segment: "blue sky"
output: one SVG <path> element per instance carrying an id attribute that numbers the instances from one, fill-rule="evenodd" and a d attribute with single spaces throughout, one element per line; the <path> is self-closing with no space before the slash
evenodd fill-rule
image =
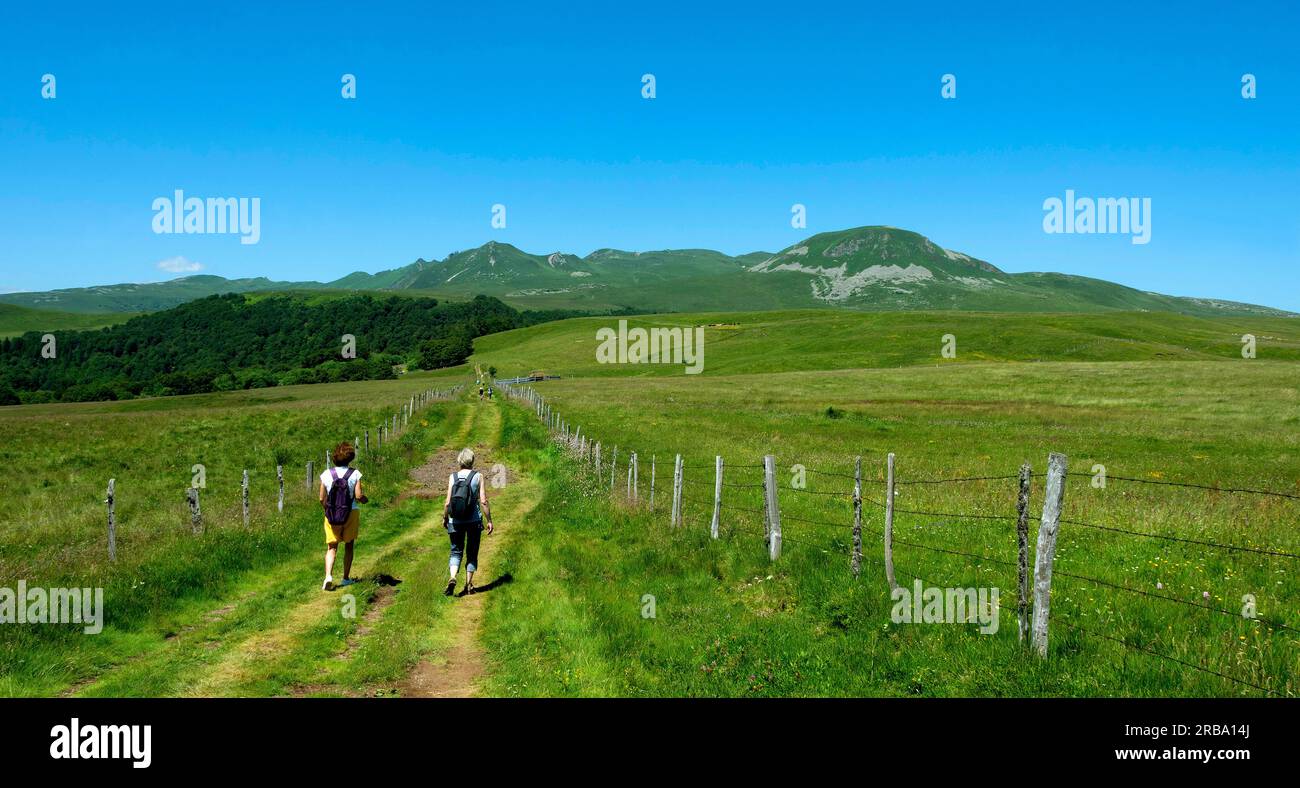
<path id="1" fill-rule="evenodd" d="M 901 3 L 401 4 L 156 4 L 127 11 L 98 4 L 11 8 L 0 32 L 0 290 L 30 290 L 171 278 L 157 263 L 180 256 L 217 275 L 322 280 L 434 258 L 496 238 L 533 252 L 706 247 L 733 253 L 779 249 L 815 232 L 876 223 L 908 228 L 1009 271 L 1060 270 L 1172 294 L 1221 297 L 1300 310 L 1300 13 L 1285 3 L 1085 3 L 1086 11 L 1058 3 Z M 1152 198 L 1152 242 L 1139 246 L 1118 235 L 1047 235 L 1042 230 L 1043 200 L 1070 190 L 1085 196 Z M 152 201 L 177 189 L 202 197 L 261 197 L 261 241 L 243 246 L 235 235 L 154 235 Z M 807 230 L 790 227 L 790 206 L 807 205 Z M 357 99 L 340 97 L 342 74 L 357 75 Z M 1240 97 L 1244 73 L 1257 75 L 1258 99 Z M 940 98 L 942 74 L 957 77 L 957 99 Z M 507 206 L 507 228 L 490 227 L 492 204 Z M 45 72 L 57 78 L 57 99 L 39 95 Z M 657 98 L 640 96 L 644 73 L 656 75 Z"/>

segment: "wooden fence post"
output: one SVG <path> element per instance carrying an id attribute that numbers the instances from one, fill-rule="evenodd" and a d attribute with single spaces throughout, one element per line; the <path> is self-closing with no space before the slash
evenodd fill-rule
<path id="1" fill-rule="evenodd" d="M 196 535 L 202 532 L 202 517 L 201 510 L 200 493 L 197 488 L 189 487 L 186 492 L 187 501 L 190 509 L 191 527 L 192 533 Z"/>
<path id="2" fill-rule="evenodd" d="M 618 446 L 615 446 L 612 453 L 610 475 L 610 491 L 613 492 L 617 474 L 616 473 L 616 467 Z"/>
<path id="3" fill-rule="evenodd" d="M 312 461 L 308 461 L 306 467 L 306 485 L 308 496 L 312 491 L 314 478 L 315 480 L 314 464 Z"/>
<path id="4" fill-rule="evenodd" d="M 650 492 L 649 505 L 652 512 L 654 508 L 655 486 L 655 478 L 656 466 L 655 455 L 652 454 L 651 476 L 650 483 Z"/>
<path id="5" fill-rule="evenodd" d="M 771 560 L 776 561 L 780 555 L 782 534 L 775 476 L 775 459 L 773 455 L 764 455 L 764 476 L 766 508 L 768 513 L 769 526 L 768 531 L 768 542 Z"/>
<path id="6" fill-rule="evenodd" d="M 1030 489 L 1031 466 L 1027 462 L 1020 467 L 1017 507 L 1018 584 L 1017 588 L 1018 638 L 1022 643 L 1026 641 L 1029 631 L 1028 602 L 1028 509 Z"/>
<path id="7" fill-rule="evenodd" d="M 712 516 L 711 527 L 711 537 L 716 540 L 719 536 L 720 515 L 723 479 L 723 459 L 721 455 L 715 455 L 715 497 Z"/>
<path id="8" fill-rule="evenodd" d="M 634 451 L 629 458 L 627 471 L 626 488 L 625 496 L 627 501 L 631 502 L 632 494 L 632 478 Z"/>
<path id="9" fill-rule="evenodd" d="M 893 561 L 893 520 L 895 491 L 894 474 L 895 456 L 892 452 L 887 455 L 887 476 L 885 510 L 884 549 L 884 556 L 886 576 L 891 592 L 898 587 L 896 582 Z"/>
<path id="10" fill-rule="evenodd" d="M 283 513 L 284 503 L 284 484 L 283 469 L 282 465 L 277 465 L 278 496 L 277 508 L 279 512 Z"/>
<path id="11" fill-rule="evenodd" d="M 1065 489 L 1065 481 L 1068 464 L 1066 455 L 1052 452 L 1049 457 L 1043 507 L 1037 542 L 1033 617 L 1032 626 L 1033 645 L 1039 656 L 1045 659 L 1048 649 L 1048 630 L 1050 611 L 1051 583 L 1056 542 Z"/>
<path id="12" fill-rule="evenodd" d="M 594 459 L 597 475 L 597 479 L 598 485 L 601 481 L 602 477 L 601 450 L 601 444 L 598 440 L 595 447 Z"/>
<path id="13" fill-rule="evenodd" d="M 368 428 L 364 432 L 364 446 L 366 455 L 369 455 L 370 451 L 370 432 Z"/>
<path id="14" fill-rule="evenodd" d="M 632 500 L 634 504 L 639 502 L 639 457 L 637 452 L 632 452 Z"/>
<path id="15" fill-rule="evenodd" d="M 115 561 L 116 557 L 116 527 L 115 504 L 115 479 L 110 479 L 108 482 L 106 502 L 107 508 L 107 546 L 110 561 Z"/>
<path id="16" fill-rule="evenodd" d="M 245 528 L 249 527 L 250 514 L 249 475 L 245 468 L 242 478 L 242 501 L 243 523 Z"/>
<path id="17" fill-rule="evenodd" d="M 682 479 L 683 467 L 681 455 L 677 453 L 675 463 L 674 481 L 673 492 L 673 501 L 671 511 L 671 526 L 676 527 L 680 524 L 681 516 L 681 501 Z"/>
<path id="18" fill-rule="evenodd" d="M 862 551 L 862 542 L 861 533 L 862 527 L 861 516 L 862 510 L 861 487 L 861 456 L 857 456 L 855 462 L 855 477 L 853 499 L 854 521 L 852 535 L 851 571 L 854 578 L 858 578 L 860 574 Z"/>

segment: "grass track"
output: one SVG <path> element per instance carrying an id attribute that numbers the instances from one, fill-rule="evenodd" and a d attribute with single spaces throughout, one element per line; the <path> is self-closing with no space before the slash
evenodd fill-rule
<path id="1" fill-rule="evenodd" d="M 329 594 L 319 591 L 320 560 L 287 562 L 274 570 L 246 578 L 221 606 L 206 608 L 197 606 L 174 618 L 179 630 L 154 647 L 68 690 L 82 696 L 357 696 L 474 694 L 482 669 L 478 636 L 481 611 L 492 599 L 512 592 L 508 582 L 473 597 L 448 599 L 442 595 L 447 547 L 440 520 L 442 488 L 413 490 L 397 507 L 377 517 L 364 516 L 354 573 L 363 579 L 356 585 Z M 507 467 L 508 485 L 493 492 L 493 511 L 501 531 L 484 541 L 478 584 L 484 585 L 502 573 L 494 566 L 498 544 L 515 530 L 541 495 L 537 483 L 516 467 L 513 454 L 499 449 L 502 426 L 500 408 L 495 402 L 466 406 L 461 426 L 434 455 L 433 464 L 450 462 L 457 447 L 472 444 L 486 463 L 502 462 Z M 375 582 L 381 574 L 401 580 L 396 587 Z M 436 483 L 447 469 L 440 466 L 431 474 Z"/>

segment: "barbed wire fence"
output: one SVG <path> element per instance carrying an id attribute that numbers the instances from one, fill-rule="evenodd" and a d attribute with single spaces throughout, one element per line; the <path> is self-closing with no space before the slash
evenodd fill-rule
<path id="1" fill-rule="evenodd" d="M 895 547 L 958 559 L 981 570 L 987 566 L 1014 573 L 1015 601 L 1011 606 L 998 602 L 998 608 L 1016 616 L 1018 639 L 1038 658 L 1048 658 L 1050 626 L 1058 624 L 1079 635 L 1112 644 L 1181 669 L 1215 677 L 1242 688 L 1271 696 L 1294 696 L 1294 689 L 1280 689 L 1171 654 L 1144 642 L 1103 632 L 1051 611 L 1053 584 L 1063 578 L 1134 599 L 1231 619 L 1294 648 L 1300 629 L 1282 620 L 1214 604 L 1207 595 L 1198 601 L 1141 588 L 1058 566 L 1056 548 L 1061 526 L 1127 539 L 1160 541 L 1202 551 L 1287 562 L 1287 575 L 1300 551 L 1171 534 L 1062 516 L 1067 480 L 1082 477 L 1095 480 L 1097 474 L 1069 471 L 1067 456 L 1050 453 L 1046 473 L 1035 473 L 1027 463 L 1015 474 L 897 478 L 894 453 L 882 452 L 884 490 L 879 499 L 865 493 L 861 456 L 854 458 L 851 472 L 795 465 L 792 470 L 822 478 L 832 489 L 808 489 L 806 485 L 777 485 L 775 456 L 766 454 L 760 463 L 727 463 L 723 457 L 685 457 L 679 453 L 651 452 L 649 490 L 643 495 L 637 487 L 642 451 L 622 450 L 627 475 L 622 500 L 657 512 L 665 509 L 665 492 L 655 485 L 667 483 L 669 527 L 683 527 L 688 506 L 708 525 L 711 538 L 759 536 L 771 561 L 779 561 L 783 545 L 793 544 L 827 553 L 846 548 L 851 576 L 859 577 L 864 556 L 863 532 L 868 531 L 879 546 L 869 560 L 882 566 L 890 594 L 899 588 L 898 571 L 921 583 L 922 577 L 895 564 Z M 618 454 L 569 421 L 532 387 L 503 384 L 507 396 L 532 410 L 555 441 L 613 495 L 619 473 Z M 903 490 L 1005 483 L 1007 513 L 980 511 L 940 511 L 896 505 Z M 969 526 L 984 528 L 1016 545 L 1014 558 L 945 547 L 915 537 L 927 528 L 951 530 Z M 1107 482 L 1187 489 L 1300 503 L 1300 495 L 1279 491 L 1106 475 Z M 1032 517 L 1029 505 L 1033 480 L 1043 481 L 1041 513 Z M 782 495 L 792 495 L 823 513 L 806 517 L 804 511 L 781 502 Z M 814 543 L 813 534 L 832 534 L 834 545 Z M 904 519 L 914 525 L 903 539 L 895 532 Z M 672 467 L 671 482 L 658 472 L 660 461 Z M 1030 544 L 1030 518 L 1037 520 L 1036 539 Z M 702 475 L 686 475 L 698 467 Z M 843 507 L 826 512 L 833 503 Z"/>

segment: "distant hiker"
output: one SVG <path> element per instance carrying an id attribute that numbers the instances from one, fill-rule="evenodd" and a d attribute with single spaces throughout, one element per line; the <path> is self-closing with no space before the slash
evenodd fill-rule
<path id="1" fill-rule="evenodd" d="M 472 449 L 466 447 L 457 455 L 459 470 L 450 476 L 448 489 L 444 507 L 444 526 L 449 535 L 451 546 L 449 565 L 450 576 L 444 593 L 450 597 L 454 592 L 458 570 L 464 556 L 466 572 L 465 594 L 474 594 L 473 577 L 477 567 L 479 545 L 484 525 L 482 520 L 486 514 L 486 530 L 489 535 L 494 531 L 486 487 L 482 480 L 482 474 L 474 470 L 475 455 Z"/>
<path id="2" fill-rule="evenodd" d="M 334 588 L 332 572 L 339 542 L 345 543 L 343 586 L 351 585 L 356 581 L 350 574 L 354 556 L 354 547 L 359 528 L 359 504 L 368 502 L 361 485 L 361 472 L 349 466 L 356 456 L 355 448 L 350 442 L 342 442 L 335 448 L 332 458 L 336 467 L 324 471 L 320 477 L 319 499 L 325 511 L 324 532 L 326 546 L 325 563 L 325 577 L 322 589 L 328 591 Z"/>
<path id="3" fill-rule="evenodd" d="M 484 388 L 480 383 L 478 390 L 478 396 L 480 400 L 482 400 L 484 396 Z"/>
<path id="4" fill-rule="evenodd" d="M 490 386 L 488 386 L 487 391 L 487 396 L 490 401 L 493 397 L 493 388 Z"/>

